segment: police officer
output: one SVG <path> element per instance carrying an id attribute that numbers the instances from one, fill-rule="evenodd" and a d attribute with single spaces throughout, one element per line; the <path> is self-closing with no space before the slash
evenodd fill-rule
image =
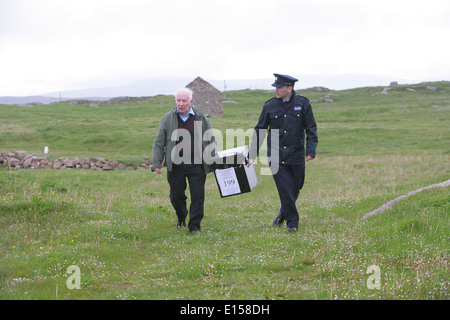
<path id="1" fill-rule="evenodd" d="M 254 160 L 265 137 L 265 131 L 269 128 L 267 144 L 268 148 L 269 163 L 279 195 L 281 206 L 276 217 L 272 222 L 272 226 L 280 226 L 286 221 L 288 231 L 297 231 L 299 218 L 296 203 L 299 193 L 303 186 L 305 177 L 305 154 L 307 162 L 315 158 L 318 141 L 316 124 L 310 103 L 308 99 L 295 93 L 294 84 L 299 80 L 288 75 L 274 74 L 276 80 L 272 85 L 275 89 L 276 97 L 269 100 L 264 104 L 259 120 L 256 126 L 250 150 L 250 158 Z M 272 137 L 276 137 L 278 132 L 278 146 L 273 144 Z M 305 151 L 305 132 L 306 134 L 306 154 Z M 274 152 L 273 147 L 277 148 L 279 152 Z"/>

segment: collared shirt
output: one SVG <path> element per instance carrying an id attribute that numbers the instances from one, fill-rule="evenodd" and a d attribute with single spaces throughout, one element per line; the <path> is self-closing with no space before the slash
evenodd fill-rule
<path id="1" fill-rule="evenodd" d="M 288 100 L 283 99 L 284 104 L 285 103 L 288 103 L 291 99 L 293 95 L 291 93 L 291 95 Z"/>
<path id="2" fill-rule="evenodd" d="M 196 116 L 195 115 L 194 111 L 192 107 L 193 106 L 191 106 L 187 114 L 186 115 L 182 115 L 182 114 L 178 112 L 178 109 L 176 112 L 185 123 L 188 119 L 190 115 Z"/>

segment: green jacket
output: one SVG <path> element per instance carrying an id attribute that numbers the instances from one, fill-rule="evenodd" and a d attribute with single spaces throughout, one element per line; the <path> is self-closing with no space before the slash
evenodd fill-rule
<path id="1" fill-rule="evenodd" d="M 176 106 L 172 110 L 165 114 L 161 120 L 153 145 L 153 154 L 152 159 L 154 168 L 161 168 L 164 159 L 168 170 L 172 172 L 172 167 L 173 163 L 172 154 L 178 138 L 176 135 L 172 137 L 173 132 L 178 129 L 178 117 L 176 111 Z M 202 154 L 198 155 L 202 161 L 205 173 L 206 174 L 210 172 L 210 166 L 216 154 L 217 148 L 217 144 L 210 121 L 203 113 L 193 107 L 195 115 L 194 118 L 195 123 L 194 143 L 202 144 Z"/>

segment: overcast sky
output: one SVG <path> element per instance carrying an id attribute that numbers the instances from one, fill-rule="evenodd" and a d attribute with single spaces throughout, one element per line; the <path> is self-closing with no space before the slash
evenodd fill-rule
<path id="1" fill-rule="evenodd" d="M 136 80 L 162 78 L 194 78 L 198 76 L 213 80 L 271 78 L 274 72 L 290 74 L 300 79 L 313 75 L 365 74 L 415 80 L 450 80 L 450 1 L 446 0 L 269 0 L 20 0 L 0 0 L 0 96 L 13 95 L 28 95 L 72 89 L 128 84 Z"/>

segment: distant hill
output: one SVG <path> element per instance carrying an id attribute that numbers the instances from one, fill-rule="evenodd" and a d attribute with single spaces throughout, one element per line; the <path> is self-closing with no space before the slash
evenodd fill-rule
<path id="1" fill-rule="evenodd" d="M 13 104 L 25 106 L 29 105 L 48 104 L 57 102 L 70 100 L 74 100 L 76 98 L 68 98 L 66 97 L 62 98 L 58 98 L 46 96 L 23 96 L 25 97 L 17 96 L 5 96 L 0 98 L 0 104 Z M 102 101 L 108 100 L 111 98 L 99 97 L 84 97 L 83 100 Z"/>
<path id="2" fill-rule="evenodd" d="M 185 86 L 190 83 L 193 79 L 183 78 L 178 79 L 147 79 L 120 86 L 89 88 L 74 90 L 69 90 L 58 92 L 45 93 L 40 95 L 19 97 L 15 96 L 8 96 L 0 97 L 0 104 L 17 104 L 21 105 L 32 104 L 46 104 L 73 99 L 95 100 L 97 101 L 108 100 L 115 97 L 121 97 L 125 96 L 134 97 L 154 96 L 159 94 L 166 95 L 171 95 L 179 88 Z M 445 80 L 443 79 L 425 79 L 418 81 L 414 81 L 383 76 L 372 76 L 353 74 L 346 75 L 309 75 L 299 76 L 299 81 L 295 88 L 303 89 L 316 86 L 321 86 L 329 88 L 333 90 L 340 90 L 360 87 L 377 86 L 388 86 L 392 81 L 396 81 L 400 84 L 413 83 L 417 83 L 423 81 L 428 81 Z M 252 89 L 265 89 L 270 90 L 274 88 L 271 85 L 274 78 L 258 79 L 213 80 L 206 78 L 204 79 L 221 91 Z"/>
<path id="3" fill-rule="evenodd" d="M 0 104 L 17 104 L 22 105 L 35 103 L 40 104 L 48 104 L 60 101 L 59 98 L 50 97 L 38 96 L 26 96 L 22 97 L 18 96 L 3 96 L 5 97 L 0 97 Z"/>

